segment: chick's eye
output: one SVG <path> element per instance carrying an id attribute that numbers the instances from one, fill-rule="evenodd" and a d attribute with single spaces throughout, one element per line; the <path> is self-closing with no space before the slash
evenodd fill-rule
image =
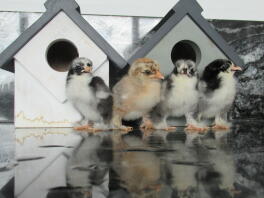
<path id="1" fill-rule="evenodd" d="M 87 63 L 87 66 L 90 66 L 88 67 L 93 66 L 89 63 Z"/>
<path id="2" fill-rule="evenodd" d="M 193 69 L 191 69 L 190 72 L 191 74 L 195 74 L 197 72 Z"/>
<path id="3" fill-rule="evenodd" d="M 224 71 L 225 70 L 230 66 L 226 64 L 223 65 L 219 68 Z"/>
<path id="4" fill-rule="evenodd" d="M 148 70 L 147 70 L 143 72 L 147 75 L 153 74 L 152 73 L 152 72 Z"/>

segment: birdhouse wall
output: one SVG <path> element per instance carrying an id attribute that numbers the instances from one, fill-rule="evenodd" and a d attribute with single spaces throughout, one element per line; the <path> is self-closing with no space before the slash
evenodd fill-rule
<path id="1" fill-rule="evenodd" d="M 189 41 L 197 47 L 196 52 L 196 59 L 198 64 L 197 66 L 200 71 L 210 62 L 218 58 L 227 58 L 218 48 L 207 36 L 193 21 L 189 16 L 185 16 L 171 31 L 167 33 L 146 56 L 152 58 L 156 60 L 160 63 L 161 67 L 161 71 L 165 74 L 171 73 L 173 69 L 173 65 L 171 57 L 171 53 L 173 48 L 178 42 L 185 41 Z"/>
<path id="2" fill-rule="evenodd" d="M 16 61 L 15 63 L 16 67 L 15 76 L 15 124 L 16 128 L 35 127 L 72 127 L 75 123 L 81 119 L 79 114 L 72 106 L 70 102 L 66 101 L 62 103 L 54 98 L 51 92 L 44 88 L 42 84 L 38 81 L 35 78 L 32 74 L 27 71 L 23 65 Z M 108 84 L 109 78 L 109 63 L 107 59 L 101 67 L 97 68 L 94 74 L 102 77 Z M 64 89 L 64 87 L 61 88 Z"/>
<path id="3" fill-rule="evenodd" d="M 94 69 L 98 68 L 107 58 L 100 48 L 83 32 L 72 21 L 64 12 L 61 12 L 56 16 L 36 35 L 15 55 L 16 60 L 17 60 L 35 77 L 40 81 L 42 85 L 48 89 L 54 96 L 58 101 L 63 102 L 66 100 L 65 91 L 62 87 L 65 87 L 65 82 L 67 74 L 67 71 L 63 72 L 59 72 L 53 69 L 49 64 L 46 57 L 50 46 L 57 41 L 66 41 L 75 46 L 77 50 L 80 57 L 83 56 L 87 57 L 93 61 L 94 65 Z M 56 54 L 54 58 L 56 60 Z"/>
<path id="4" fill-rule="evenodd" d="M 16 127 L 70 127 L 72 124 L 80 119 L 80 115 L 75 110 L 67 100 L 65 92 L 65 86 L 68 67 L 70 63 L 66 64 L 62 61 L 64 68 L 57 64 L 56 55 L 57 51 L 52 52 L 52 56 L 59 69 L 63 68 L 63 71 L 58 71 L 52 68 L 47 58 L 48 51 L 55 42 L 66 41 L 66 46 L 73 46 L 77 50 L 79 57 L 87 57 L 93 61 L 93 65 L 94 75 L 97 75 L 103 78 L 108 85 L 109 81 L 109 62 L 104 52 L 83 32 L 79 28 L 64 12 L 60 12 L 15 55 L 15 123 Z M 66 56 L 69 51 L 71 50 L 65 49 Z M 58 51 L 60 57 L 62 52 Z M 59 50 L 64 50 L 61 46 Z"/>
<path id="5" fill-rule="evenodd" d="M 32 127 L 70 127 L 75 122 L 82 118 L 80 116 L 68 101 L 62 103 L 55 99 L 52 94 L 43 88 L 42 84 L 38 81 L 36 81 L 34 76 L 25 69 L 23 65 L 19 64 L 16 60 L 15 83 L 15 125 L 17 128 Z"/>

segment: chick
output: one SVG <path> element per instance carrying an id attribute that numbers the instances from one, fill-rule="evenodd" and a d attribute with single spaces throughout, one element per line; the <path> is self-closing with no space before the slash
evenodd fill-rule
<path id="1" fill-rule="evenodd" d="M 201 95 L 198 108 L 199 111 L 198 116 L 199 120 L 202 118 L 215 118 L 213 129 L 220 129 L 224 130 L 229 129 L 230 125 L 227 121 L 227 113 L 231 106 L 234 100 L 236 92 L 236 82 L 234 76 L 235 71 L 243 70 L 239 66 L 235 66 L 230 60 L 222 59 L 215 60 L 205 67 L 200 79 L 198 88 Z"/>
<path id="2" fill-rule="evenodd" d="M 101 78 L 97 76 L 93 76 L 92 71 L 92 61 L 86 58 L 81 57 L 74 59 L 70 67 L 67 78 L 66 87 L 66 94 L 69 100 L 80 114 L 83 120 L 88 122 L 86 126 L 75 127 L 76 130 L 84 130 L 84 129 L 96 131 L 110 128 L 112 115 L 113 98 L 109 89 Z"/>
<path id="3" fill-rule="evenodd" d="M 122 78 L 113 88 L 113 97 L 114 101 L 113 114 L 113 124 L 116 128 L 128 131 L 133 129 L 129 127 L 122 125 L 122 120 L 134 120 L 143 117 L 147 116 L 148 113 L 160 100 L 161 79 L 165 79 L 164 78 L 160 71 L 159 64 L 155 61 L 151 59 L 147 58 L 140 58 L 134 61 L 129 70 L 127 75 Z"/>
<path id="4" fill-rule="evenodd" d="M 197 89 L 196 89 L 198 81 L 197 72 L 195 63 L 191 60 L 180 59 L 175 62 L 175 67 L 173 71 L 162 84 L 162 97 L 160 102 L 150 113 L 150 119 L 153 124 L 152 128 L 159 129 L 172 130 L 176 127 L 168 127 L 166 119 L 170 116 L 175 116 L 177 117 L 185 115 L 187 125 L 187 129 L 195 130 L 199 130 L 203 129 L 198 127 L 193 115 L 197 108 L 199 95 Z"/>

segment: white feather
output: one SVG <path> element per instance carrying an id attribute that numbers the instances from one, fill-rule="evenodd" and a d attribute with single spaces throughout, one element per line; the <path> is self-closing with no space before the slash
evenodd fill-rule
<path id="1" fill-rule="evenodd" d="M 97 91 L 95 97 L 101 99 L 105 99 L 109 97 L 110 93 L 102 90 L 98 90 L 100 91 Z"/>
<path id="2" fill-rule="evenodd" d="M 198 92 L 196 89 L 197 78 L 193 77 L 194 78 L 190 78 L 185 75 L 181 75 L 177 76 L 173 75 L 172 76 L 171 78 L 173 82 L 172 87 L 172 89 L 169 94 L 167 100 L 167 107 L 171 110 L 171 114 L 174 116 L 180 116 L 184 115 L 189 112 L 193 111 L 196 106 L 198 102 Z"/>
<path id="3" fill-rule="evenodd" d="M 207 106 L 202 113 L 202 116 L 209 118 L 213 117 L 220 113 L 225 107 L 232 104 L 234 100 L 236 92 L 236 82 L 233 76 L 232 72 L 227 73 L 222 71 L 219 75 L 220 78 L 222 78 L 221 84 L 219 88 L 213 92 L 213 95 L 209 97 L 203 94 L 202 96 L 202 100 L 205 100 L 208 105 Z"/>
<path id="4" fill-rule="evenodd" d="M 66 94 L 69 100 L 71 101 L 75 108 L 84 115 L 86 119 L 93 121 L 99 121 L 101 117 L 96 108 L 97 108 L 97 104 L 98 102 L 96 97 L 94 93 L 90 87 L 88 86 L 92 79 L 92 75 L 88 74 L 84 74 L 80 75 L 75 75 L 71 76 L 71 79 L 70 79 L 66 88 Z"/>

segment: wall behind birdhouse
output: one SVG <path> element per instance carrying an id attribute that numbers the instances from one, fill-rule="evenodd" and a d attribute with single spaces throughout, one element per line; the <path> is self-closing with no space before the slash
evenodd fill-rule
<path id="1" fill-rule="evenodd" d="M 80 0 L 75 0 L 80 6 L 83 14 L 105 15 L 126 16 L 160 17 L 162 17 L 180 0 L 169 0 L 155 1 L 155 4 L 153 4 L 153 0 L 143 0 L 139 1 L 131 0 L 98 0 L 94 1 Z M 201 6 L 204 10 L 203 15 L 205 18 L 212 19 L 243 20 L 247 20 L 260 21 L 264 19 L 264 14 L 263 9 L 264 5 L 264 1 L 258 0 L 213 0 L 196 0 Z M 0 11 L 9 11 L 32 12 L 45 12 L 44 4 L 47 0 L 28 0 L 24 1 L 18 0 L 0 0 Z"/>
<path id="2" fill-rule="evenodd" d="M 245 65 L 242 72 L 237 76 L 238 80 L 238 94 L 230 116 L 235 119 L 264 119 L 264 48 L 263 44 L 264 40 L 264 22 L 251 21 L 209 20 L 212 25 L 235 50 L 244 61 Z M 102 16 L 96 15 L 82 15 L 126 60 L 141 46 L 151 37 L 151 34 L 146 35 L 162 18 L 148 17 Z M 39 13 L 0 12 L 0 53 L 34 22 L 42 15 Z M 13 121 L 13 74 L 0 69 L 0 121 Z"/>

